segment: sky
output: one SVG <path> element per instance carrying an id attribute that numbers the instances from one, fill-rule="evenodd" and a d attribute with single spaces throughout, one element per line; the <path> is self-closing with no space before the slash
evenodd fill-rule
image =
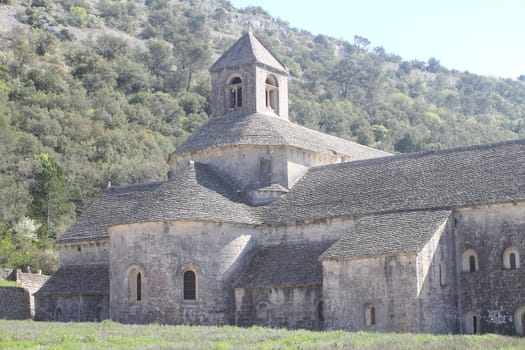
<path id="1" fill-rule="evenodd" d="M 354 34 L 371 40 L 371 47 L 381 46 L 389 53 L 397 54 L 407 61 L 416 60 L 427 62 L 430 57 L 437 58 L 444 67 L 473 73 L 514 79 L 525 73 L 525 0 L 519 0 L 334 0 L 229 0 L 236 7 L 259 6 L 265 9 L 273 17 L 286 21 L 293 27 L 307 30 L 316 35 L 322 34 L 353 42 Z"/>

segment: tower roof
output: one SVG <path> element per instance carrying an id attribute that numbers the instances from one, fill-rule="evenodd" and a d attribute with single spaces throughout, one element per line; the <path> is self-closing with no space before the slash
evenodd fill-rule
<path id="1" fill-rule="evenodd" d="M 227 51 L 216 61 L 210 69 L 210 72 L 218 71 L 224 68 L 232 67 L 252 63 L 259 63 L 277 70 L 288 75 L 288 69 L 250 32 L 247 32 Z"/>

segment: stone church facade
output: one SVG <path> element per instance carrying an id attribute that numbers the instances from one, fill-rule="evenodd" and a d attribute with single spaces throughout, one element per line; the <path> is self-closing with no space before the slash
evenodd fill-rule
<path id="1" fill-rule="evenodd" d="M 109 318 L 118 322 L 208 325 L 259 325 L 294 328 L 446 333 L 495 333 L 525 335 L 525 268 L 520 265 L 525 249 L 525 140 L 401 155 L 393 155 L 300 126 L 288 120 L 287 68 L 249 32 L 241 37 L 211 68 L 213 116 L 169 157 L 170 172 L 166 181 L 109 187 L 56 242 L 60 252 L 60 268 L 36 294 L 36 320 L 91 321 Z"/>

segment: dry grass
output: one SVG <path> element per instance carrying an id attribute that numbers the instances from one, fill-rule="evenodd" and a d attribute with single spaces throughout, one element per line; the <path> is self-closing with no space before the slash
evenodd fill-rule
<path id="1" fill-rule="evenodd" d="M 124 325 L 108 321 L 100 323 L 62 323 L 0 320 L 0 349 L 186 349 L 190 350 L 205 349 L 358 349 L 459 349 L 525 349 L 525 339 L 488 334 L 479 336 L 411 334 L 386 334 L 359 332 L 351 333 L 340 331 L 316 332 L 301 330 L 270 329 L 261 327 L 241 328 L 228 326 L 222 327 L 201 327 L 150 325 Z"/>

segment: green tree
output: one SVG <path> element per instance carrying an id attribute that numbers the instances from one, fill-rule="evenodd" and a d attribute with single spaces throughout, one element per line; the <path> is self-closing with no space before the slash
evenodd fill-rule
<path id="1" fill-rule="evenodd" d="M 34 182 L 31 187 L 31 194 L 33 199 L 31 205 L 31 213 L 33 218 L 42 225 L 40 231 L 42 236 L 49 237 L 56 237 L 64 230 L 74 217 L 74 207 L 71 202 L 72 196 L 63 170 L 53 157 L 46 153 L 41 153 L 34 156 L 37 163 Z"/>

